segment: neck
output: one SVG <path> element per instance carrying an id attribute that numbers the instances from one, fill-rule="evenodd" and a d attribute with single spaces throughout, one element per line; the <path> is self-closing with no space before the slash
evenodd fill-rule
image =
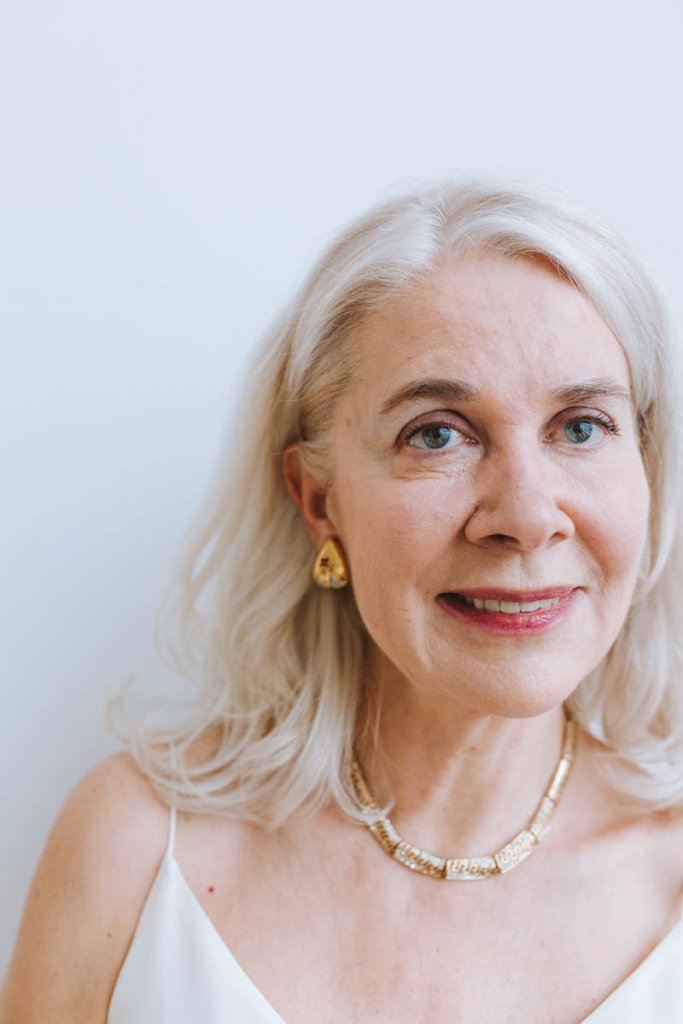
<path id="1" fill-rule="evenodd" d="M 366 723 L 376 723 L 376 730 L 368 726 L 358 737 L 357 750 L 373 795 L 380 804 L 392 799 L 391 820 L 407 841 L 447 856 L 479 856 L 502 846 L 531 820 L 560 760 L 566 718 L 562 706 L 531 718 L 512 718 L 485 713 L 466 707 L 454 697 L 427 696 L 404 680 L 378 675 L 369 690 Z"/>

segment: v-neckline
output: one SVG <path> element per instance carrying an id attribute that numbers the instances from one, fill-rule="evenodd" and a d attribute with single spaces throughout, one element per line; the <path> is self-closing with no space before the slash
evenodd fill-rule
<path id="1" fill-rule="evenodd" d="M 630 990 L 645 971 L 653 965 L 660 958 L 677 936 L 679 931 L 683 931 L 683 908 L 675 924 L 640 963 L 628 974 L 626 978 L 593 1009 L 588 1016 L 582 1019 L 578 1024 L 601 1024 L 601 1018 L 603 1013 L 608 1011 L 609 1007 L 619 999 L 623 997 L 624 992 Z"/>
<path id="2" fill-rule="evenodd" d="M 179 865 L 172 852 L 168 851 L 163 860 L 169 862 L 189 900 L 203 920 L 209 927 L 227 957 L 232 969 L 248 987 L 269 1018 L 267 1024 L 287 1024 L 241 965 L 232 952 L 186 880 Z M 608 1009 L 608 1005 L 620 997 L 624 989 L 633 985 L 636 978 L 662 954 L 662 950 L 667 948 L 679 930 L 683 929 L 683 907 L 679 918 L 674 926 L 670 930 L 622 982 L 610 993 L 584 1018 L 575 1024 L 600 1024 L 599 1016 Z"/>
<path id="3" fill-rule="evenodd" d="M 196 896 L 186 880 L 178 863 L 172 853 L 168 852 L 164 859 L 169 862 L 190 902 L 213 933 L 217 941 L 224 952 L 232 969 L 248 987 L 268 1017 L 267 1024 L 287 1024 L 241 965 Z"/>

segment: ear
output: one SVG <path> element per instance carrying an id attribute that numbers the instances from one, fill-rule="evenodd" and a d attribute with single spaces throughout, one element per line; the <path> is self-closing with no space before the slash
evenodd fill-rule
<path id="1" fill-rule="evenodd" d="M 299 445 L 294 443 L 283 452 L 283 475 L 288 490 L 299 509 L 314 546 L 319 549 L 327 539 L 337 532 L 327 515 L 326 493 L 303 463 Z"/>

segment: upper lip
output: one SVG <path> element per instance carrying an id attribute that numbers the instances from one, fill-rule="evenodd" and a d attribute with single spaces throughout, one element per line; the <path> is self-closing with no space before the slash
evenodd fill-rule
<path id="1" fill-rule="evenodd" d="M 449 593 L 455 593 L 461 596 L 474 599 L 493 600 L 513 602 L 529 602 L 567 597 L 576 587 L 564 585 L 520 590 L 509 590 L 496 587 L 486 587 L 467 589 L 459 589 Z"/>

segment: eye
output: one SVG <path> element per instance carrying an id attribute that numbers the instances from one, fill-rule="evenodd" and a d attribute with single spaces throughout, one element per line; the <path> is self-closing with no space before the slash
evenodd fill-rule
<path id="1" fill-rule="evenodd" d="M 409 432 L 405 437 L 405 444 L 414 447 L 424 450 L 435 450 L 454 447 L 465 442 L 466 438 L 459 430 L 452 425 L 441 423 L 431 423 L 419 427 Z"/>
<path id="2" fill-rule="evenodd" d="M 619 430 L 615 423 L 607 417 L 596 415 L 573 419 L 564 424 L 562 429 L 564 438 L 574 446 L 587 447 L 592 447 L 599 443 L 608 434 L 618 434 Z"/>

